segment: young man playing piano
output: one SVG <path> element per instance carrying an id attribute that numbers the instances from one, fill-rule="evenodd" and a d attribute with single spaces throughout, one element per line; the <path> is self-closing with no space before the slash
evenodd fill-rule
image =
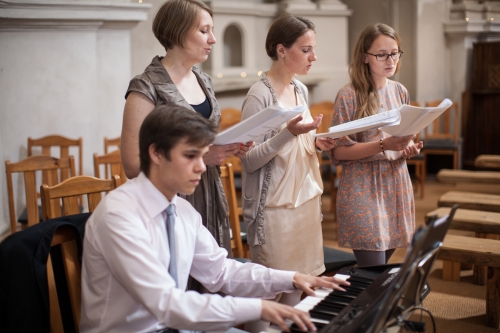
<path id="1" fill-rule="evenodd" d="M 324 287 L 338 289 L 349 283 L 330 277 L 314 277 L 294 272 L 274 270 L 252 263 L 243 264 L 227 258 L 226 250 L 217 246 L 216 241 L 202 224 L 200 216 L 188 202 L 177 196 L 177 193 L 189 194 L 194 191 L 205 168 L 203 158 L 216 134 L 214 125 L 199 115 L 180 106 L 163 106 L 152 111 L 144 120 L 139 135 L 141 174 L 107 195 L 87 222 L 84 245 L 82 280 L 82 303 L 81 332 L 171 332 L 176 330 L 221 331 L 247 321 L 261 319 L 275 323 L 288 332 L 284 319 L 290 319 L 304 330 L 315 330 L 308 314 L 288 306 L 257 298 L 273 298 L 277 293 L 301 289 L 309 295 L 314 294 L 312 287 Z M 216 294 L 203 294 L 184 290 L 190 274 L 212 292 L 222 292 L 231 296 L 222 297 Z"/>

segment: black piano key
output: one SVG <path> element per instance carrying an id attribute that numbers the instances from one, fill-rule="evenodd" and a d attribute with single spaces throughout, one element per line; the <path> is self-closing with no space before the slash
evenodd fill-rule
<path id="1" fill-rule="evenodd" d="M 317 313 L 321 313 L 327 315 L 328 315 L 332 318 L 338 314 L 341 310 L 334 310 L 333 308 L 315 307 L 315 308 L 309 311 L 309 312 L 311 315 L 311 317 L 316 318 L 314 314 Z M 319 319 L 321 319 L 320 317 Z"/>
<path id="2" fill-rule="evenodd" d="M 349 299 L 351 300 L 356 298 L 361 293 L 356 293 L 344 292 L 340 293 L 340 292 L 338 293 L 333 293 L 325 297 L 324 299 L 337 299 L 335 298 Z"/>
<path id="3" fill-rule="evenodd" d="M 340 301 L 333 301 L 329 300 L 327 301 L 323 301 L 318 304 L 319 305 L 325 306 L 329 306 L 342 307 L 342 308 L 350 304 L 350 302 Z"/>
<path id="4" fill-rule="evenodd" d="M 344 301 L 350 303 L 353 299 L 357 298 L 348 295 L 334 294 L 331 295 L 326 297 L 323 301 Z"/>
<path id="5" fill-rule="evenodd" d="M 365 284 L 360 283 L 356 282 L 354 282 L 348 281 L 352 283 L 348 286 L 343 286 L 344 289 L 362 290 L 366 289 L 368 286 Z"/>
<path id="6" fill-rule="evenodd" d="M 364 283 L 368 285 L 370 285 L 373 281 L 373 279 L 371 279 L 359 276 L 353 276 L 351 275 L 347 281 L 351 282 L 351 281 L 360 283 Z"/>
<path id="7" fill-rule="evenodd" d="M 304 331 L 302 331 L 295 323 L 290 326 L 290 332 L 293 333 L 304 333 Z M 317 331 L 318 331 L 323 328 L 326 324 L 324 324 L 314 323 L 316 327 Z"/>
<path id="8" fill-rule="evenodd" d="M 314 311 L 311 310 L 310 313 L 311 317 L 317 319 L 325 320 L 327 321 L 331 321 L 335 316 L 335 315 L 323 313 L 324 312 Z"/>
<path id="9" fill-rule="evenodd" d="M 317 311 L 331 314 L 332 315 L 336 315 L 342 311 L 345 307 L 341 307 L 332 306 L 328 307 L 316 307 L 309 311 Z"/>

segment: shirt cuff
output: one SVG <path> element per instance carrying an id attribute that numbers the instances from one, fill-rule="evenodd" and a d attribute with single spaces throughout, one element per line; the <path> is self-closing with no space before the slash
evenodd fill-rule
<path id="1" fill-rule="evenodd" d="M 277 270 L 271 269 L 271 275 L 273 287 L 274 290 L 278 292 L 294 291 L 295 289 L 294 285 L 293 284 L 293 279 L 294 275 L 298 272 L 293 271 L 289 271 Z"/>
<path id="2" fill-rule="evenodd" d="M 257 320 L 261 318 L 262 308 L 262 300 L 257 298 L 234 298 L 237 300 L 235 318 L 237 318 L 238 324 Z"/>

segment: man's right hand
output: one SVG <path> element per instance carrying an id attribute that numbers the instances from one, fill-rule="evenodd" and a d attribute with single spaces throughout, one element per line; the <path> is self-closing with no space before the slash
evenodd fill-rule
<path id="1" fill-rule="evenodd" d="M 282 304 L 274 302 L 275 301 L 262 300 L 262 308 L 261 319 L 272 323 L 278 325 L 282 330 L 286 332 L 291 332 L 288 326 L 285 322 L 286 318 L 292 321 L 304 332 L 309 331 L 315 332 L 316 328 L 312 322 L 311 322 L 309 313 L 296 309 L 287 305 Z"/>

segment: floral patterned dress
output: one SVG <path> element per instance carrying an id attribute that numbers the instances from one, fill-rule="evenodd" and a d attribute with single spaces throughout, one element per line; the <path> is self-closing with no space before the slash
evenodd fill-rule
<path id="1" fill-rule="evenodd" d="M 342 170 L 339 187 L 337 194 L 337 217 L 339 246 L 359 250 L 384 251 L 389 249 L 409 247 L 414 232 L 415 216 L 413 190 L 406 163 L 401 152 L 387 151 L 363 159 L 351 161 L 339 161 L 332 156 L 333 165 L 342 165 Z M 348 84 L 340 90 L 336 97 L 332 122 L 332 126 L 348 122 L 353 120 L 357 109 L 355 92 L 352 86 Z M 390 110 L 409 103 L 409 95 L 405 87 L 397 82 L 388 80 L 386 87 L 378 90 L 381 107 L 380 112 Z M 363 142 L 377 141 L 390 135 L 375 129 L 335 139 L 335 147 Z"/>

